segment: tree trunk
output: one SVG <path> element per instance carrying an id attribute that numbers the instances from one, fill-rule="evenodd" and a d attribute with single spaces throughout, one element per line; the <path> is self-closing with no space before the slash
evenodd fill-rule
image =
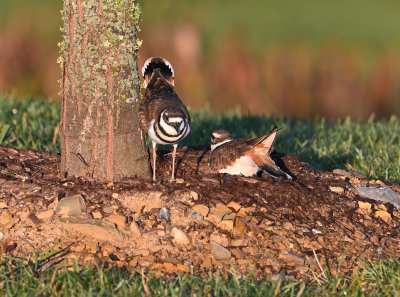
<path id="1" fill-rule="evenodd" d="M 137 114 L 140 92 L 137 62 L 137 53 L 141 43 L 137 37 L 140 9 L 135 0 L 64 0 L 64 8 L 62 12 L 64 23 L 64 38 L 60 45 L 62 56 L 59 60 L 62 69 L 61 90 L 62 101 L 61 118 L 61 175 L 88 176 L 99 180 L 110 181 L 135 175 L 143 177 L 149 176 L 148 154 L 141 140 Z"/>

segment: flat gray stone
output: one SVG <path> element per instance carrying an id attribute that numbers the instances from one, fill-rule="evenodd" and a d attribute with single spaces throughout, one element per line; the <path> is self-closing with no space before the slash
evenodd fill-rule
<path id="1" fill-rule="evenodd" d="M 72 215 L 78 215 L 85 212 L 86 210 L 86 205 L 82 195 L 74 195 L 72 196 L 66 197 L 59 201 L 56 207 L 55 213 L 61 215 L 69 216 Z"/>
<path id="2" fill-rule="evenodd" d="M 390 188 L 389 187 L 385 187 L 377 188 L 361 186 L 356 188 L 355 189 L 358 195 L 367 198 L 385 203 L 389 202 L 398 208 L 400 208 L 400 195 Z"/>

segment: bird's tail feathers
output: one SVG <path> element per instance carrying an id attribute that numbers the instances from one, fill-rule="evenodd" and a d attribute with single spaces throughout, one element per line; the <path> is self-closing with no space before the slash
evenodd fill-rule
<path id="1" fill-rule="evenodd" d="M 167 81 L 173 86 L 174 86 L 174 70 L 170 62 L 167 60 L 161 57 L 149 57 L 145 62 L 142 68 L 142 75 L 144 82 L 146 88 L 149 84 L 149 82 L 152 77 L 154 72 L 158 69 L 160 73 L 165 79 Z"/>

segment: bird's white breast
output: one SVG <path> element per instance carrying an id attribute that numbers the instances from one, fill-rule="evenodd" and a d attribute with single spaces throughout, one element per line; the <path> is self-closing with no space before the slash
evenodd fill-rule
<path id="1" fill-rule="evenodd" d="M 243 156 L 238 159 L 231 165 L 223 169 L 219 169 L 219 173 L 227 173 L 233 175 L 241 175 L 249 177 L 255 175 L 260 169 L 250 157 L 246 156 Z"/>

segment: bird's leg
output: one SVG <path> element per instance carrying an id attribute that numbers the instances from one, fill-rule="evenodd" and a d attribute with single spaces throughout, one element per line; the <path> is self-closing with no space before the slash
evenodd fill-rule
<path id="1" fill-rule="evenodd" d="M 171 182 L 174 181 L 175 181 L 175 165 L 176 151 L 178 144 L 174 144 L 173 147 L 173 156 L 172 167 L 172 171 Z"/>
<path id="2" fill-rule="evenodd" d="M 156 183 L 156 144 L 157 146 L 156 142 L 152 141 L 153 153 L 153 183 Z"/>

